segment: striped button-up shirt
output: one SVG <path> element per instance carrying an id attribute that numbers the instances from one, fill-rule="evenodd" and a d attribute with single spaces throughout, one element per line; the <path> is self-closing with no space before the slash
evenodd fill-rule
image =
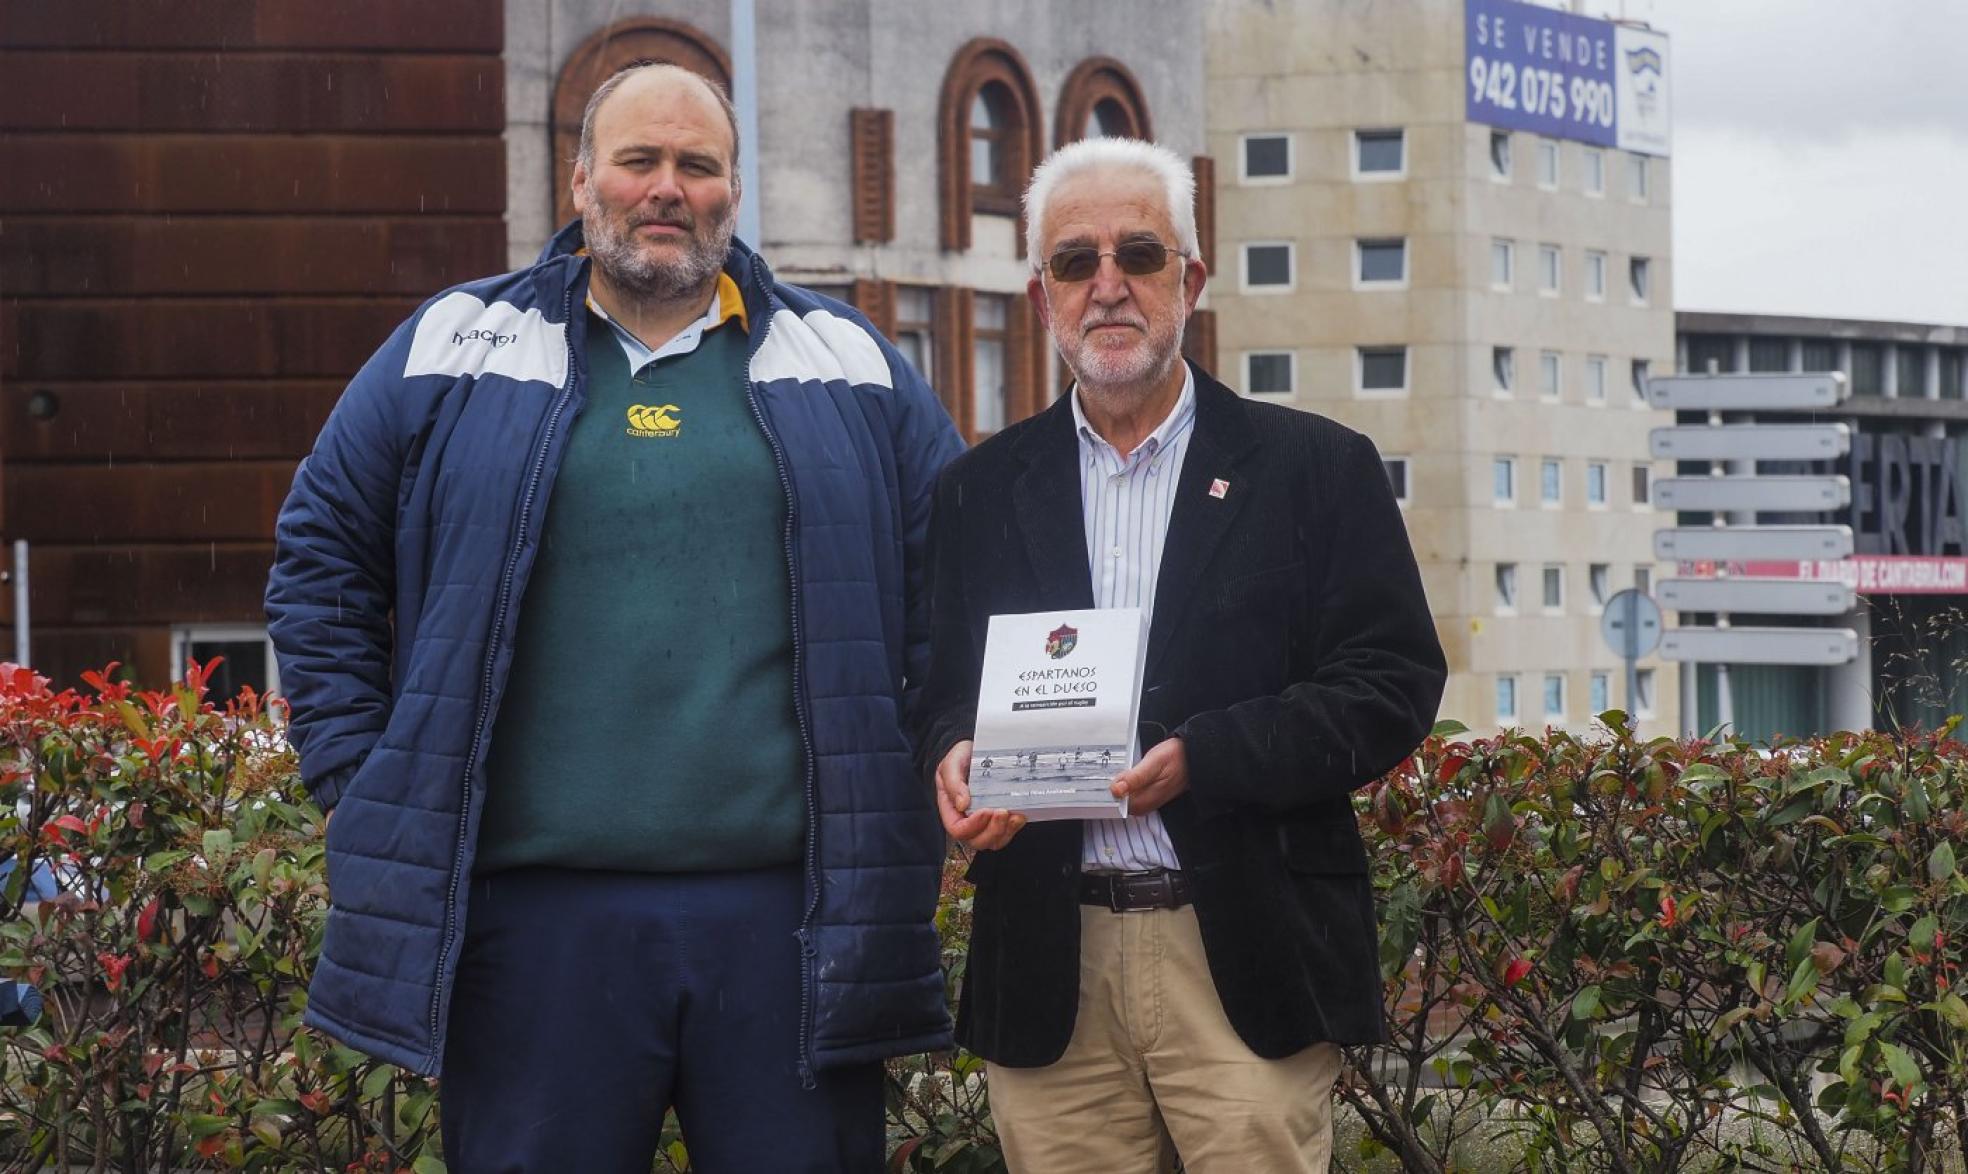
<path id="1" fill-rule="evenodd" d="M 1084 414 L 1076 390 L 1071 395 L 1079 446 L 1083 513 L 1095 607 L 1104 608 L 1138 607 L 1152 623 L 1156 584 L 1179 477 L 1194 423 L 1195 391 L 1193 372 L 1184 363 L 1185 381 L 1174 409 L 1155 431 L 1125 458 L 1094 431 Z M 1129 871 L 1180 867 L 1158 812 L 1119 820 L 1085 820 L 1082 863 L 1088 870 Z"/>

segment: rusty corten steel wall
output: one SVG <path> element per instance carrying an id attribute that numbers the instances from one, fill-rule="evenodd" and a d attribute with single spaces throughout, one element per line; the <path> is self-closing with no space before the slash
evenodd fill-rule
<path id="1" fill-rule="evenodd" d="M 135 665 L 146 683 L 166 679 L 173 623 L 260 623 L 272 523 L 295 468 L 348 378 L 418 302 L 445 286 L 506 267 L 502 0 L 0 0 L 0 538 L 31 541 L 34 667 L 60 681 L 113 658 Z M 0 597 L 0 660 L 12 655 L 11 605 Z"/>

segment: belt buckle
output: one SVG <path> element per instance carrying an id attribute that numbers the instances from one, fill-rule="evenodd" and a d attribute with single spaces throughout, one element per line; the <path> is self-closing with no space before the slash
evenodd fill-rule
<path id="1" fill-rule="evenodd" d="M 1110 874 L 1107 879 L 1108 899 L 1108 906 L 1111 912 L 1118 914 L 1130 911 L 1122 902 L 1126 891 L 1125 880 L 1125 874 Z"/>

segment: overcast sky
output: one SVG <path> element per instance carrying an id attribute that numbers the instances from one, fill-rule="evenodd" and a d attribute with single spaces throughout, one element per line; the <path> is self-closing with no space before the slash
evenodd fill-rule
<path id="1" fill-rule="evenodd" d="M 1673 141 L 1675 303 L 1678 309 L 1752 311 L 1968 325 L 1968 0 L 1582 0 L 1582 13 L 1643 19 L 1670 35 Z"/>

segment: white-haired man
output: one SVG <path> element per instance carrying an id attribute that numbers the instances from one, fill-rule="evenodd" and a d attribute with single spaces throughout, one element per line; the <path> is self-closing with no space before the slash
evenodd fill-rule
<path id="1" fill-rule="evenodd" d="M 1183 326 L 1207 280 L 1193 221 L 1193 175 L 1173 153 L 1148 143 L 1098 138 L 1064 147 L 1038 169 L 1026 194 L 1031 301 L 1076 380 L 1071 394 L 955 461 L 939 480 L 930 533 L 932 635 L 920 744 L 946 830 L 976 850 L 974 922 L 957 1038 L 986 1059 L 992 1104 L 1010 1167 L 1021 1173 L 1164 1170 L 1177 1152 L 1190 1174 L 1324 1170 L 1329 1157 L 1337 1045 L 1380 1040 L 1383 1021 L 1371 887 L 1349 793 L 1399 763 L 1431 728 L 1446 669 L 1401 519 L 1373 444 L 1321 416 L 1245 401 L 1179 356 Z M 1140 733 L 1145 754 L 1112 784 L 1132 809 L 1127 820 L 1040 822 L 972 806 L 967 784 L 981 650 L 991 614 L 1089 607 L 1140 607 L 1151 616 Z"/>

